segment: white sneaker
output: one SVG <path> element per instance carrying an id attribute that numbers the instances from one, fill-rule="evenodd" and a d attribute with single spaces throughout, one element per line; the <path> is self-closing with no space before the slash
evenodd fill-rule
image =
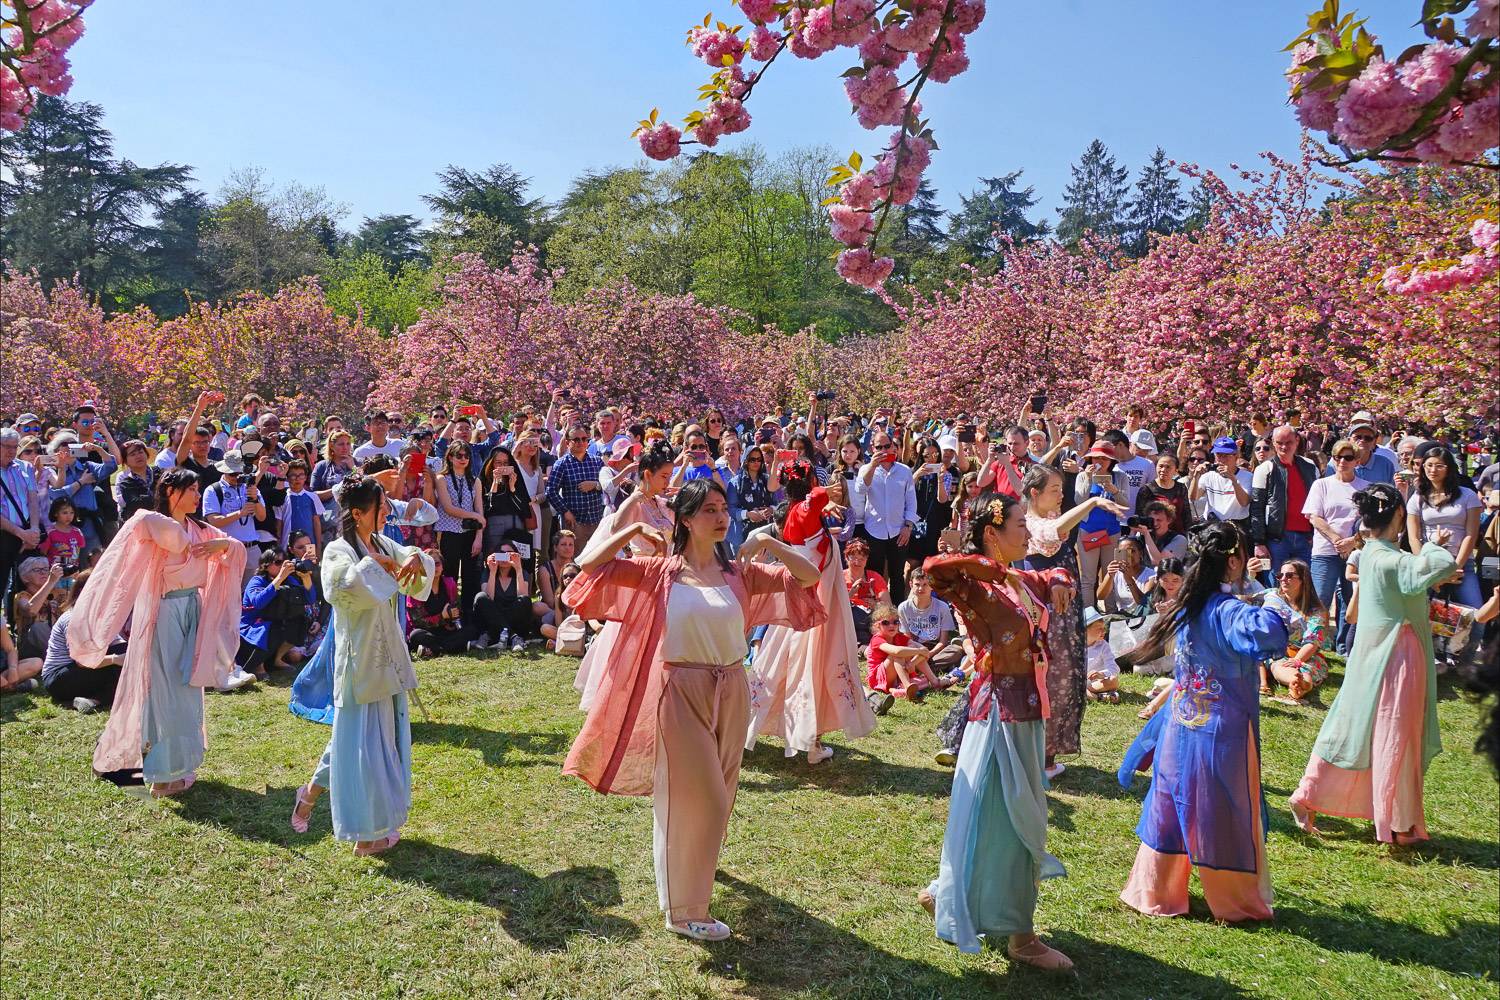
<path id="1" fill-rule="evenodd" d="M 829 759 L 834 755 L 833 749 L 825 745 L 821 746 L 815 746 L 808 751 L 807 758 L 810 765 L 819 763 Z"/>
<path id="2" fill-rule="evenodd" d="M 481 634 L 474 639 L 468 642 L 467 647 L 468 651 L 482 651 L 488 648 L 488 635 Z"/>
<path id="3" fill-rule="evenodd" d="M 511 639 L 509 649 L 513 652 L 517 652 L 524 651 L 526 647 L 526 642 L 521 636 L 516 636 Z"/>
<path id="4" fill-rule="evenodd" d="M 1060 762 L 1055 762 L 1052 766 L 1046 767 L 1044 773 L 1049 781 L 1054 780 L 1066 771 L 1066 767 Z"/>
<path id="5" fill-rule="evenodd" d="M 255 675 L 245 671 L 237 665 L 226 679 L 225 684 L 216 688 L 217 692 L 224 693 L 232 692 L 257 681 Z"/>
<path id="6" fill-rule="evenodd" d="M 101 703 L 97 700 L 79 696 L 72 699 L 72 708 L 81 714 L 89 714 L 98 710 Z"/>

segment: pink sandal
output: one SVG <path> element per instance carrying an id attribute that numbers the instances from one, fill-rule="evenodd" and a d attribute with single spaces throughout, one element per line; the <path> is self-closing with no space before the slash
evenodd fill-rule
<path id="1" fill-rule="evenodd" d="M 380 841 L 373 842 L 363 847 L 356 846 L 353 851 L 354 855 L 363 857 L 377 855 L 390 849 L 398 843 L 401 834 L 397 831 Z"/>
<path id="2" fill-rule="evenodd" d="M 307 791 L 307 786 L 299 786 L 296 792 L 296 797 L 290 820 L 290 825 L 294 832 L 300 834 L 308 832 L 312 811 L 316 803 L 316 799 L 307 797 L 303 794 Z M 305 815 L 300 812 L 304 806 L 308 807 Z"/>

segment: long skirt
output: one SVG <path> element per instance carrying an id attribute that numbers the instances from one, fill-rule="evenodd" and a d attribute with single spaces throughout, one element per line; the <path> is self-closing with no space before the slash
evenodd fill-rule
<path id="1" fill-rule="evenodd" d="M 658 708 L 658 747 L 653 783 L 653 854 L 660 907 L 672 923 L 707 920 L 719 852 L 726 833 L 736 795 L 749 709 L 748 685 L 741 664 L 721 665 L 674 664 L 666 666 L 666 678 Z"/>
<path id="2" fill-rule="evenodd" d="M 1082 610 L 1084 602 L 1079 593 L 1064 614 L 1050 613 L 1046 638 L 1048 658 L 1046 674 L 1049 714 L 1046 725 L 1046 752 L 1049 758 L 1061 754 L 1077 754 L 1081 752 L 1081 726 L 1086 696 L 1085 653 L 1083 641 Z M 1030 556 L 1023 562 L 1026 569 L 1039 570 L 1063 567 L 1078 579 L 1078 565 L 1074 545 L 1064 544 L 1054 557 Z"/>
<path id="3" fill-rule="evenodd" d="M 204 690 L 189 683 L 194 660 L 201 605 L 197 588 L 171 591 L 161 599 L 149 661 L 150 678 L 141 723 L 143 765 L 141 773 L 146 784 L 175 781 L 195 772 L 204 758 Z"/>
<path id="4" fill-rule="evenodd" d="M 1235 871 L 1196 865 L 1204 897 L 1215 919 L 1226 922 L 1270 919 L 1272 915 L 1272 889 L 1266 856 L 1261 809 L 1260 770 L 1256 742 L 1252 732 L 1248 739 L 1246 762 L 1250 809 L 1249 819 L 1254 841 L 1254 871 Z M 1142 913 L 1158 916 L 1173 916 L 1187 914 L 1189 881 L 1194 865 L 1187 853 L 1163 853 L 1141 843 L 1128 882 L 1120 897 L 1123 902 Z"/>
<path id="5" fill-rule="evenodd" d="M 998 705 L 992 705 L 989 718 L 968 724 L 957 761 L 938 877 L 927 887 L 935 899 L 935 935 L 969 953 L 980 951 L 982 937 L 996 942 L 1007 935 L 1031 933 L 1040 879 L 1065 876 L 1063 864 L 1045 850 L 1047 814 L 1046 781 L 1044 776 L 1045 728 L 1043 721 L 1000 722 Z"/>
<path id="6" fill-rule="evenodd" d="M 351 700 L 335 711 L 332 734 L 313 777 L 314 784 L 328 789 L 335 837 L 345 841 L 370 841 L 382 839 L 397 831 L 407 821 L 411 800 L 411 736 L 406 693 L 362 705 Z"/>
<path id="7" fill-rule="evenodd" d="M 292 713 L 302 718 L 322 724 L 332 724 L 334 716 L 333 693 L 333 670 L 335 647 L 334 629 L 329 627 L 314 657 L 305 664 L 292 684 L 289 708 Z"/>
<path id="8" fill-rule="evenodd" d="M 588 712 L 610 661 L 612 647 L 618 639 L 622 627 L 620 622 L 610 620 L 606 622 L 587 647 L 575 675 L 574 686 L 580 695 L 580 711 Z"/>
<path id="9" fill-rule="evenodd" d="M 759 734 L 782 738 L 787 754 L 810 751 L 821 736 L 841 730 L 851 740 L 873 733 L 877 721 L 863 694 L 853 621 L 839 560 L 831 553 L 817 588 L 829 617 L 825 623 L 801 632 L 782 626 L 768 626 L 750 668 L 750 719 L 744 747 L 752 750 Z M 820 556 L 814 547 L 803 546 L 803 554 L 815 560 Z"/>
<path id="10" fill-rule="evenodd" d="M 1423 731 L 1426 709 L 1425 656 L 1412 630 L 1405 627 L 1382 679 L 1374 718 L 1368 768 L 1356 770 L 1339 767 L 1313 753 L 1291 801 L 1316 813 L 1373 820 L 1378 841 L 1392 843 L 1398 833 L 1409 839 L 1427 839 L 1424 811 Z"/>

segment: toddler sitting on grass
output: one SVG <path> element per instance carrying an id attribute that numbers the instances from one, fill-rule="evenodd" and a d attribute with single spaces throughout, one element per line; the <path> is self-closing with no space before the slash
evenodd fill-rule
<path id="1" fill-rule="evenodd" d="M 888 601 L 881 601 L 871 613 L 872 636 L 867 655 L 867 686 L 874 692 L 879 692 L 886 696 L 876 708 L 878 715 L 889 709 L 893 697 L 904 697 L 913 702 L 921 702 L 927 690 L 948 688 L 954 681 L 949 677 L 939 678 L 928 664 L 934 652 L 901 631 L 898 613 Z"/>

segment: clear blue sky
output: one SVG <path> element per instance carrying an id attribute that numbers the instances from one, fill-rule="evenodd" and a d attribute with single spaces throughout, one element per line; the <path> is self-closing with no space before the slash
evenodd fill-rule
<path id="1" fill-rule="evenodd" d="M 99 0 L 87 15 L 88 32 L 72 51 L 76 82 L 71 97 L 101 103 L 120 155 L 140 163 L 175 162 L 193 166 L 199 186 L 212 193 L 235 167 L 260 166 L 272 181 L 319 185 L 351 210 L 345 226 L 379 213 L 426 214 L 420 197 L 449 162 L 478 170 L 503 160 L 533 179 L 535 194 L 556 199 L 578 173 L 641 160 L 629 131 L 654 106 L 680 120 L 709 70 L 682 45 L 683 32 L 710 8 L 701 0 L 569 0 L 548 4 L 461 0 L 418 6 L 366 0 L 252 4 L 231 0 Z M 930 85 L 922 97 L 941 144 L 929 174 L 946 208 L 978 178 L 1023 168 L 1053 219 L 1069 168 L 1092 138 L 1100 137 L 1133 174 L 1159 143 L 1173 159 L 1196 161 L 1221 171 L 1266 149 L 1295 154 L 1298 131 L 1285 97 L 1283 44 L 1301 30 L 1314 1 L 990 0 L 987 20 L 970 40 L 971 69 L 945 86 Z M 771 153 L 815 142 L 870 154 L 878 140 L 851 119 L 837 74 L 853 62 L 836 53 L 811 63 L 782 55 L 752 100 L 753 129 L 719 144 L 722 151 L 753 140 Z M 1393 57 L 1416 38 L 1417 0 L 1363 0 L 1358 6 Z M 739 11 L 726 1 L 711 9 L 728 22 Z"/>

